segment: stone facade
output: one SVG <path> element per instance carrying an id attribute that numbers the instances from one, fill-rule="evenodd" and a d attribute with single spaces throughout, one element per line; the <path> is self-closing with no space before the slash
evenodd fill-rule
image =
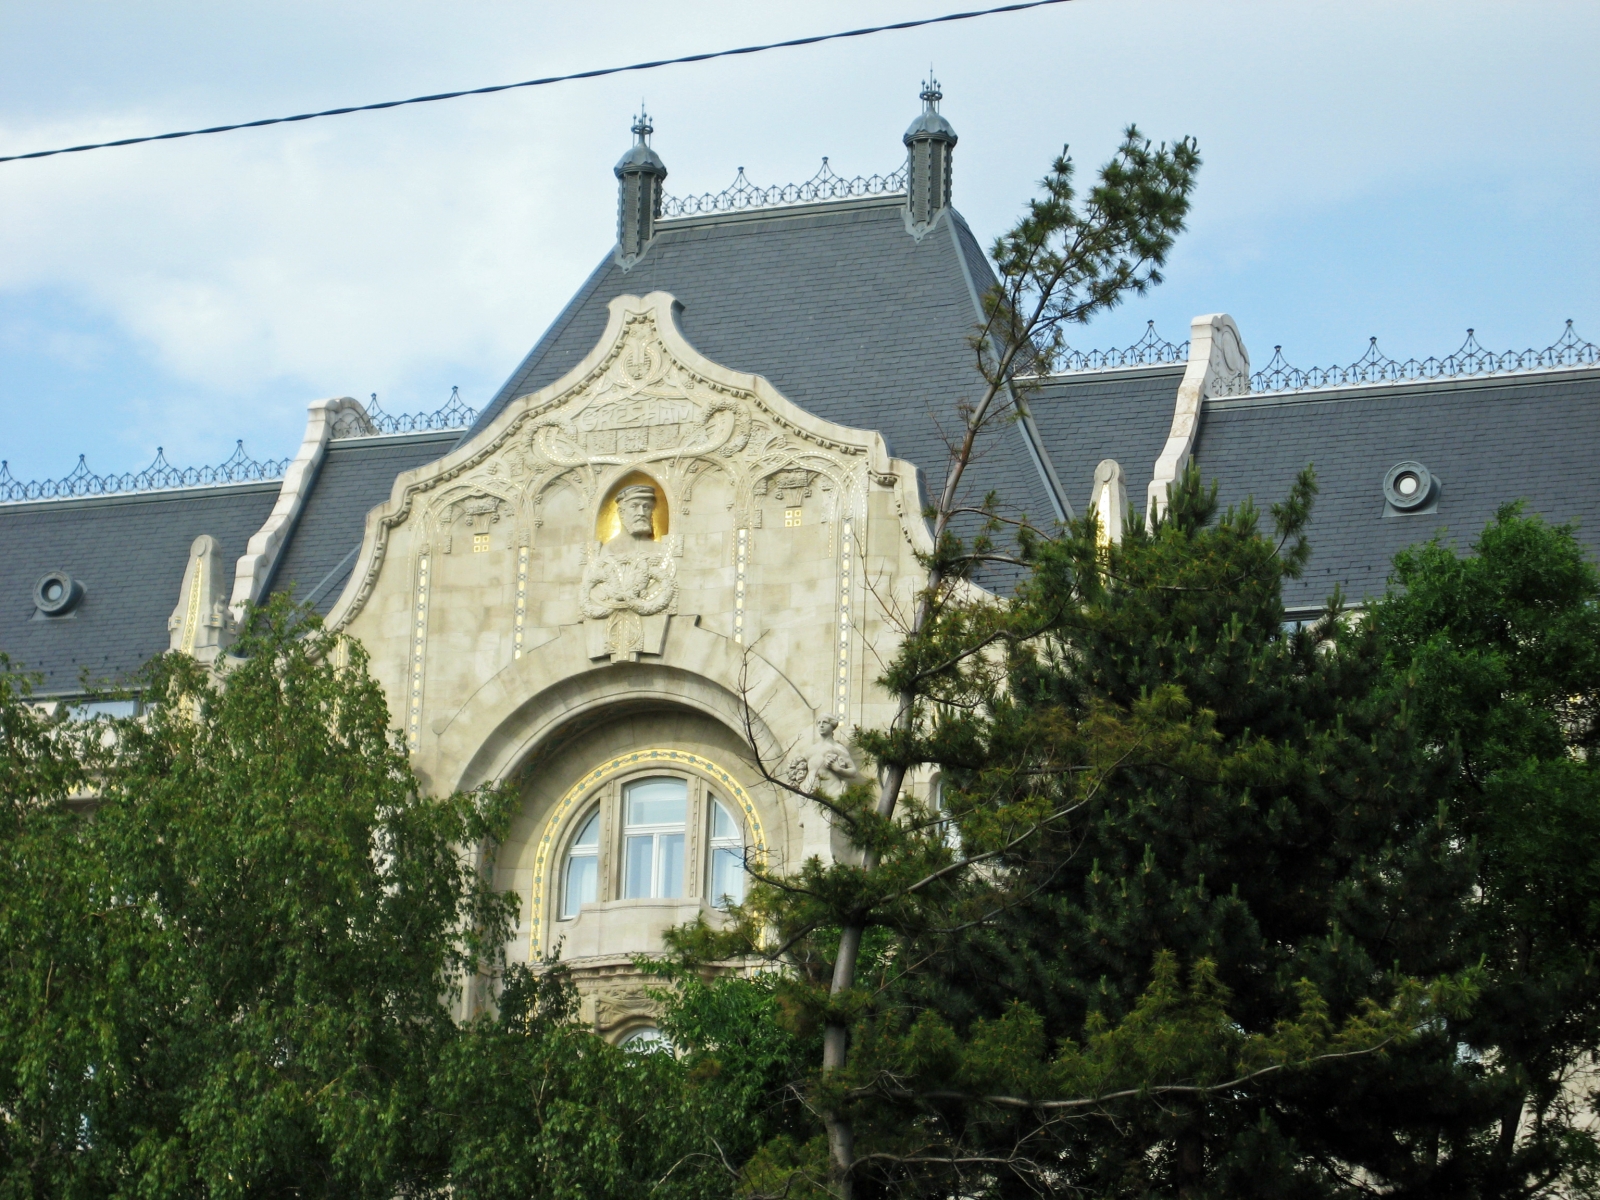
<path id="1" fill-rule="evenodd" d="M 577 970 L 587 1015 L 608 1035 L 625 1038 L 648 1023 L 651 1011 L 630 958 L 737 891 L 746 859 L 787 867 L 844 851 L 818 807 L 764 777 L 827 791 L 862 775 L 849 735 L 889 719 L 889 703 L 871 684 L 898 638 L 888 614 L 909 608 L 928 536 L 915 464 L 936 487 L 943 477 L 953 419 L 979 386 L 970 343 L 994 276 L 978 238 L 952 204 L 954 134 L 929 79 L 921 113 L 894 148 L 903 170 L 845 181 L 826 168 L 806 185 L 758 190 L 743 177 L 725 192 L 671 200 L 643 113 L 617 173 L 619 238 L 479 414 L 453 403 L 402 419 L 347 397 L 313 402 L 300 451 L 271 473 L 149 470 L 128 481 L 87 474 L 23 485 L 0 467 L 0 649 L 40 677 L 42 698 L 82 702 L 85 684 L 128 682 L 150 657 L 171 649 L 217 663 L 248 607 L 285 592 L 364 643 L 424 785 L 437 795 L 495 779 L 515 782 L 523 807 L 492 868 L 521 901 L 514 960 L 560 952 Z M 1310 565 L 1284 588 L 1291 618 L 1315 613 L 1336 587 L 1353 603 L 1382 590 L 1393 553 L 1442 529 L 1468 537 L 1517 496 L 1600 551 L 1600 491 L 1592 483 L 1600 442 L 1600 358 L 1571 329 L 1539 355 L 1452 354 L 1440 376 L 1368 355 L 1331 381 L 1273 365 L 1253 379 L 1245 341 L 1230 316 L 1195 317 L 1186 347 L 1149 335 L 1124 351 L 1072 354 L 1069 369 L 1018 389 L 1017 421 L 997 427 L 965 474 L 968 504 L 993 493 L 1007 515 L 1049 522 L 1091 504 L 1109 541 L 1165 507 L 1168 487 L 1192 460 L 1228 505 L 1279 500 L 1309 461 L 1319 473 Z M 1436 482 L 1410 504 L 1392 486 L 1405 474 Z M 1013 577 L 998 570 L 978 582 L 1004 592 Z"/>
<path id="2" fill-rule="evenodd" d="M 915 551 L 928 548 L 913 466 L 890 457 L 880 434 L 829 424 L 787 402 L 767 381 L 708 362 L 680 334 L 670 294 L 615 298 L 606 332 L 589 355 L 558 382 L 518 399 L 445 458 L 400 475 L 388 503 L 371 512 L 353 575 L 327 619 L 365 644 L 426 785 L 438 792 L 515 778 L 524 806 L 494 864 L 500 884 L 516 891 L 523 913 L 511 957 L 524 961 L 559 948 L 590 993 L 598 1025 L 616 1029 L 645 1011 L 627 956 L 659 949 L 663 930 L 703 914 L 718 920 L 707 881 L 713 803 L 736 814 L 745 853 L 785 866 L 832 852 L 828 826 L 816 806 L 764 781 L 757 754 L 775 774 L 814 744 L 820 717 L 835 715 L 842 730 L 886 722 L 891 708 L 870 680 L 896 639 L 884 603 L 911 597 L 919 575 Z M 684 876 L 665 895 L 623 898 L 619 791 L 634 779 L 680 779 L 686 798 Z M 577 827 L 601 805 L 595 900 L 561 916 L 562 860 Z"/>

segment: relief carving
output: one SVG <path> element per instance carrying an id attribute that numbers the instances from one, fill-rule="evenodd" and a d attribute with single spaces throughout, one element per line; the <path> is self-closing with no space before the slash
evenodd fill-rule
<path id="1" fill-rule="evenodd" d="M 474 494 L 447 504 L 440 515 L 439 520 L 443 552 L 449 554 L 453 552 L 453 533 L 458 523 L 470 531 L 485 530 L 499 522 L 504 515 L 510 515 L 511 505 L 501 497 L 484 494 Z"/>
<path id="2" fill-rule="evenodd" d="M 766 495 L 770 492 L 778 501 L 783 501 L 791 495 L 796 499 L 812 496 L 812 484 L 817 476 L 817 472 L 800 468 L 790 468 L 774 472 L 758 481 L 754 489 L 756 495 Z"/>
<path id="3" fill-rule="evenodd" d="M 835 740 L 834 735 L 840 720 L 831 714 L 824 714 L 816 722 L 816 737 L 808 747 L 791 758 L 786 771 L 788 782 L 800 791 L 808 793 L 822 792 L 831 796 L 858 779 L 858 767 L 849 750 Z"/>
<path id="4" fill-rule="evenodd" d="M 657 542 L 654 517 L 657 501 L 655 489 L 646 483 L 624 487 L 615 495 L 619 531 L 587 560 L 580 586 L 580 606 L 589 628 L 590 657 L 609 656 L 614 662 L 632 659 L 643 653 L 660 654 L 665 633 L 666 617 L 678 596 L 678 580 L 670 548 Z"/>
<path id="5" fill-rule="evenodd" d="M 614 300 L 607 344 L 556 389 L 512 401 L 507 419 L 404 486 L 378 520 L 347 594 L 332 616 L 341 628 L 361 610 L 377 582 L 391 534 L 417 512 L 428 518 L 416 535 L 445 553 L 461 553 L 452 536 L 458 524 L 477 533 L 499 524 L 515 523 L 517 546 L 550 539 L 551 500 L 558 489 L 570 486 L 591 514 L 620 467 L 653 470 L 674 498 L 675 517 L 687 517 L 699 477 L 724 474 L 728 482 L 713 489 L 715 508 L 740 528 L 759 528 L 763 498 L 774 495 L 788 505 L 827 492 L 826 521 L 861 503 L 867 448 L 813 427 L 758 383 L 736 376 L 697 356 L 672 325 L 670 298 L 655 296 Z M 661 647 L 667 618 L 677 609 L 679 534 L 669 541 L 659 523 L 653 538 L 611 537 L 608 531 L 583 544 L 581 573 L 573 618 L 600 628 L 597 654 L 625 658 Z"/>

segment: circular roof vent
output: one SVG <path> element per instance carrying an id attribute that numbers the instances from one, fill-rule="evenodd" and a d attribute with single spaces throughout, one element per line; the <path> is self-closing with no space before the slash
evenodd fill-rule
<path id="1" fill-rule="evenodd" d="M 65 615 L 75 608 L 84 595 L 84 586 L 64 571 L 56 570 L 47 573 L 39 579 L 34 588 L 34 602 L 40 613 L 51 617 Z"/>
<path id="2" fill-rule="evenodd" d="M 1432 498 L 1436 480 L 1424 465 L 1415 461 L 1403 461 L 1390 468 L 1384 479 L 1383 490 L 1385 498 L 1392 507 L 1402 512 L 1420 509 Z"/>

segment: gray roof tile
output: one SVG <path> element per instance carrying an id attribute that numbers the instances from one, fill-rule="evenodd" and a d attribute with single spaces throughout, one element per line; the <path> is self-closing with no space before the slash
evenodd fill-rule
<path id="1" fill-rule="evenodd" d="M 19 666 L 43 674 L 42 693 L 76 691 L 81 671 L 99 683 L 123 678 L 169 647 L 167 620 L 178 602 L 190 547 L 195 537 L 206 533 L 218 539 L 230 581 L 233 565 L 273 507 L 281 484 L 271 482 L 0 506 L 0 646 Z M 53 569 L 62 569 L 83 582 L 86 594 L 70 615 L 37 619 L 32 597 L 37 579 Z"/>
<path id="2" fill-rule="evenodd" d="M 1064 374 L 1045 379 L 1026 397 L 1046 450 L 1077 513 L 1083 514 L 1091 497 L 1094 470 L 1102 459 L 1115 459 L 1122 467 L 1130 501 L 1142 512 L 1152 472 L 1170 430 L 1176 395 L 1185 367 L 1178 365 Z"/>
<path id="3" fill-rule="evenodd" d="M 269 593 L 289 590 L 325 615 L 335 603 L 354 564 L 362 539 L 367 512 L 387 499 L 399 473 L 435 460 L 448 452 L 460 435 L 456 430 L 330 442 L 309 496 L 269 583 Z"/>
<path id="4" fill-rule="evenodd" d="M 1395 551 L 1441 532 L 1464 551 L 1505 502 L 1526 498 L 1531 509 L 1556 522 L 1577 521 L 1579 537 L 1593 551 L 1600 550 L 1600 498 L 1595 464 L 1600 461 L 1600 371 L 1593 368 L 1529 376 L 1494 377 L 1208 401 L 1195 454 L 1204 479 L 1219 482 L 1219 500 L 1226 506 L 1251 495 L 1262 508 L 1286 495 L 1296 473 L 1308 463 L 1315 464 L 1320 488 L 1310 532 L 1312 556 L 1304 578 L 1286 586 L 1286 604 L 1318 605 L 1339 582 L 1351 602 L 1382 593 Z M 1421 462 L 1444 483 L 1436 513 L 1386 517 L 1381 485 L 1390 466 L 1407 459 Z"/>
<path id="5" fill-rule="evenodd" d="M 907 230 L 900 199 L 888 199 L 663 223 L 644 256 L 627 272 L 609 254 L 482 413 L 478 428 L 493 420 L 511 399 L 552 383 L 581 361 L 605 331 L 608 302 L 616 295 L 668 291 L 682 303 L 681 326 L 688 340 L 705 356 L 728 367 L 762 375 L 790 400 L 818 416 L 852 427 L 880 431 L 894 454 L 917 464 L 929 489 L 943 482 L 948 456 L 941 432 L 958 430 L 957 402 L 975 397 L 982 385 L 968 341 L 979 317 L 962 268 L 966 266 L 980 290 L 994 279 L 980 247 L 953 210 L 918 242 Z M 1013 508 L 1047 521 L 1053 514 L 1044 485 L 1015 425 L 999 425 L 967 477 L 970 500 L 995 490 Z"/>

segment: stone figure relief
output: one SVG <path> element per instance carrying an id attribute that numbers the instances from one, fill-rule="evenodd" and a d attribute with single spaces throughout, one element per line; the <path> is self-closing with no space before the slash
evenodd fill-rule
<path id="1" fill-rule="evenodd" d="M 803 792 L 833 795 L 859 778 L 858 767 L 850 751 L 835 739 L 834 734 L 840 723 L 833 714 L 823 714 L 816 722 L 816 737 L 808 747 L 791 758 L 786 773 L 789 783 Z"/>
<path id="2" fill-rule="evenodd" d="M 619 529 L 586 563 L 579 590 L 581 610 L 590 630 L 590 657 L 610 656 L 613 662 L 635 659 L 640 653 L 660 654 L 666 630 L 666 617 L 677 598 L 678 582 L 672 554 L 656 540 L 656 489 L 643 483 L 622 487 L 615 496 Z"/>

